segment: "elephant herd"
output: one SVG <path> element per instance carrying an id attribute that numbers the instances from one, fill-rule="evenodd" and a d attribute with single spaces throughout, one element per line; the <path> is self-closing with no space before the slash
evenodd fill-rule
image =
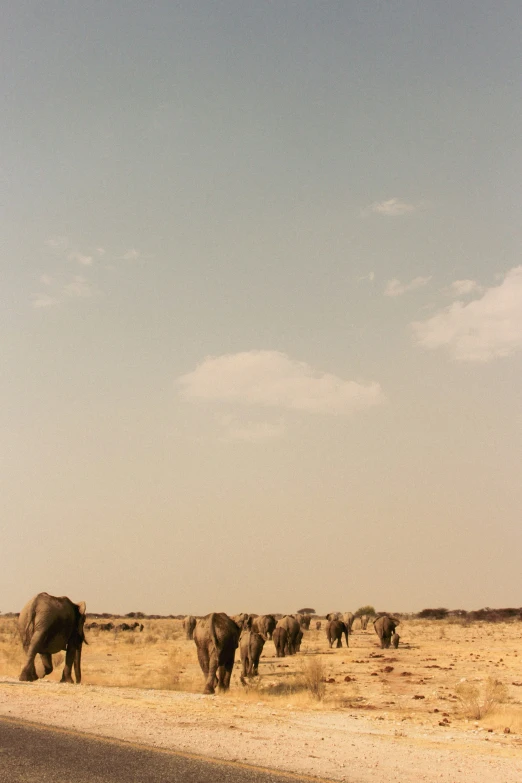
<path id="1" fill-rule="evenodd" d="M 231 616 L 222 613 L 212 613 L 198 620 L 189 614 L 183 622 L 186 638 L 195 641 L 198 660 L 205 678 L 205 694 L 213 694 L 216 687 L 224 691 L 229 688 L 237 647 L 241 658 L 241 682 L 245 683 L 245 678 L 257 675 L 260 658 L 266 641 L 273 639 L 277 658 L 299 652 L 304 630 L 309 630 L 310 615 L 286 615 L 277 620 L 274 615 L 243 614 Z M 86 614 L 86 602 L 73 603 L 69 598 L 40 593 L 25 605 L 19 616 L 19 630 L 26 659 L 19 678 L 22 682 L 39 679 L 35 668 L 35 657 L 39 653 L 44 669 L 44 676 L 53 671 L 52 655 L 62 650 L 66 650 L 65 663 L 61 681 L 72 683 L 73 666 L 77 684 L 81 683 L 81 660 L 82 646 L 85 641 L 84 629 Z M 330 648 L 335 644 L 341 648 L 343 634 L 347 645 L 355 617 L 352 612 L 326 614 L 326 634 Z M 373 624 L 382 648 L 398 647 L 399 635 L 395 632 L 400 620 L 384 613 L 375 617 Z M 136 623 L 129 625 L 123 623 L 114 630 L 143 630 L 143 625 Z M 361 628 L 366 629 L 369 617 L 361 617 Z M 92 622 L 89 627 L 103 629 L 103 625 Z M 316 621 L 316 630 L 322 626 Z"/>

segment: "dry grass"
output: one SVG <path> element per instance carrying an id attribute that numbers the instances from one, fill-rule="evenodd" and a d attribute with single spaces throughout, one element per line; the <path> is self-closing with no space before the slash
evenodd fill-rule
<path id="1" fill-rule="evenodd" d="M 267 641 L 260 661 L 259 676 L 248 681 L 247 687 L 242 687 L 239 680 L 240 664 L 237 656 L 230 691 L 222 703 L 271 701 L 300 710 L 341 710 L 360 711 L 371 718 L 397 720 L 437 727 L 445 712 L 454 725 L 467 726 L 466 722 L 487 717 L 482 725 L 501 731 L 507 726 L 513 732 L 522 732 L 522 642 L 519 623 L 484 623 L 462 624 L 449 621 L 407 620 L 400 624 L 401 643 L 398 650 L 381 650 L 371 624 L 366 632 L 358 628 L 350 635 L 350 648 L 329 650 L 324 629 L 305 632 L 300 655 L 276 659 L 273 643 Z M 82 662 L 83 682 L 95 685 L 203 692 L 204 679 L 198 663 L 194 641 L 187 641 L 179 620 L 145 620 L 144 632 L 105 632 L 94 629 L 86 632 L 89 644 L 84 648 Z M 0 675 L 17 677 L 21 669 L 23 657 L 15 619 L 0 617 Z M 59 681 L 63 666 L 63 652 L 54 657 L 55 670 L 47 679 Z"/>
<path id="2" fill-rule="evenodd" d="M 305 690 L 309 692 L 313 699 L 319 701 L 323 700 L 326 692 L 325 675 L 325 667 L 321 657 L 313 657 L 303 658 L 300 663 L 297 679 L 302 685 Z"/>
<path id="3" fill-rule="evenodd" d="M 455 689 L 458 701 L 456 707 L 461 716 L 477 720 L 480 720 L 490 714 L 507 700 L 507 687 L 501 682 L 491 677 L 489 677 L 481 689 L 469 681 L 459 682 Z"/>

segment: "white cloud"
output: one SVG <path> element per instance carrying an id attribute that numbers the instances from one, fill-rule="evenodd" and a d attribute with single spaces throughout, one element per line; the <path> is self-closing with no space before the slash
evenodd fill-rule
<path id="1" fill-rule="evenodd" d="M 134 260 L 139 259 L 140 255 L 139 251 L 133 248 L 129 250 L 121 257 L 125 260 Z"/>
<path id="2" fill-rule="evenodd" d="M 383 295 L 390 297 L 396 297 L 408 292 L 412 291 L 425 286 L 432 279 L 431 276 L 423 277 L 418 276 L 408 283 L 402 283 L 397 279 L 393 279 L 388 282 Z"/>
<path id="3" fill-rule="evenodd" d="M 387 200 L 373 203 L 365 210 L 365 214 L 374 213 L 390 217 L 395 217 L 400 216 L 417 211 L 422 205 L 403 201 L 398 198 L 392 198 Z"/>
<path id="4" fill-rule="evenodd" d="M 31 295 L 32 305 L 33 308 L 46 308 L 58 304 L 59 300 L 51 296 L 46 293 L 36 293 Z"/>
<path id="5" fill-rule="evenodd" d="M 63 286 L 63 291 L 67 296 L 74 297 L 81 297 L 83 298 L 92 296 L 92 290 L 87 280 L 81 276 L 75 276 L 71 281 Z"/>
<path id="6" fill-rule="evenodd" d="M 274 423 L 266 421 L 240 421 L 231 416 L 225 416 L 221 418 L 220 423 L 224 429 L 223 439 L 233 441 L 242 441 L 256 443 L 281 437 L 285 431 L 285 425 L 283 420 Z"/>
<path id="7" fill-rule="evenodd" d="M 383 403 L 385 399 L 379 383 L 365 384 L 340 378 L 332 374 L 316 372 L 308 363 L 292 360 L 284 353 L 268 350 L 253 350 L 251 351 L 206 358 L 195 370 L 178 378 L 178 385 L 182 396 L 190 400 L 219 401 L 246 405 L 278 408 L 316 413 L 346 415 L 354 411 Z"/>
<path id="8" fill-rule="evenodd" d="M 86 266 L 91 266 L 93 262 L 92 256 L 88 256 L 78 252 L 74 252 L 69 254 L 68 259 L 71 261 L 75 261 L 80 264 Z"/>
<path id="9" fill-rule="evenodd" d="M 473 293 L 481 292 L 485 289 L 475 281 L 468 279 L 454 281 L 448 288 L 448 294 L 451 296 L 464 296 Z"/>
<path id="10" fill-rule="evenodd" d="M 425 321 L 412 323 L 412 327 L 416 335 L 418 344 L 427 349 L 434 349 L 447 346 L 454 358 L 461 361 L 487 362 L 495 358 L 508 356 L 522 348 L 522 265 L 508 271 L 500 285 L 486 289 L 481 297 L 465 304 L 461 301 L 455 302 Z"/>
<path id="11" fill-rule="evenodd" d="M 63 236 L 56 236 L 48 238 L 45 242 L 46 245 L 54 250 L 63 250 L 67 249 L 69 243 L 67 237 Z"/>

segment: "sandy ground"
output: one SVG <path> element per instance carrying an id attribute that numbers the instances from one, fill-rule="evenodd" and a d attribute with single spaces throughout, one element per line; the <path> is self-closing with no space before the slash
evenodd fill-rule
<path id="1" fill-rule="evenodd" d="M 0 656 L 0 714 L 161 747 L 343 781 L 380 781 L 465 783 L 509 783 L 522 780 L 522 675 L 520 664 L 522 628 L 520 624 L 457 626 L 433 622 L 404 622 L 399 650 L 380 650 L 374 633 L 355 630 L 348 648 L 329 650 L 323 631 L 306 633 L 301 655 L 277 660 L 271 641 L 266 645 L 260 668 L 261 675 L 248 690 L 241 687 L 237 670 L 228 695 L 201 696 L 202 676 L 198 669 L 193 642 L 186 641 L 173 621 L 152 625 L 132 643 L 124 636 L 91 633 L 84 654 L 84 686 L 67 686 L 54 682 L 61 672 L 54 672 L 50 680 L 20 684 L 14 676 L 20 663 L 9 658 L 4 634 L 4 665 Z M 482 705 L 488 677 L 504 684 L 504 697 L 481 721 L 464 713 L 456 693 L 462 680 L 477 689 Z M 305 662 L 316 658 L 322 661 L 327 690 L 322 702 L 315 702 L 306 691 L 286 689 Z M 128 687 L 145 683 L 147 688 Z M 126 687 L 108 687 L 112 682 Z"/>
<path id="2" fill-rule="evenodd" d="M 513 735 L 492 735 L 483 730 L 471 735 L 466 731 L 452 729 L 442 734 L 434 728 L 407 725 L 402 721 L 384 721 L 377 725 L 375 721 L 353 713 L 321 713 L 259 703 L 238 705 L 232 698 L 174 692 L 89 686 L 76 687 L 41 681 L 35 684 L 20 683 L 3 677 L 0 683 L 0 714 L 111 737 L 229 760 L 247 761 L 252 764 L 342 781 L 366 783 L 384 780 L 414 783 L 418 781 L 504 783 L 518 783 L 522 778 L 522 742 Z"/>

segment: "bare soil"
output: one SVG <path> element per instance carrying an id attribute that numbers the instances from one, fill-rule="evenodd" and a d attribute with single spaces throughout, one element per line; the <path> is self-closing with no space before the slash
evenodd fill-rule
<path id="1" fill-rule="evenodd" d="M 192 642 L 184 640 L 179 621 L 147 621 L 144 632 L 133 636 L 90 631 L 83 658 L 84 684 L 80 687 L 57 684 L 62 666 L 47 679 L 31 684 L 16 681 L 22 660 L 11 620 L 0 620 L 0 714 L 132 741 L 342 781 L 419 781 L 509 783 L 522 780 L 522 644 L 520 623 L 454 625 L 444 621 L 407 621 L 400 625 L 401 643 L 398 650 L 380 650 L 373 629 L 355 629 L 348 648 L 329 650 L 323 630 L 306 632 L 300 655 L 277 660 L 272 642 L 266 644 L 259 675 L 247 689 L 240 685 L 238 666 L 227 695 L 202 696 L 203 681 Z M 320 660 L 325 684 L 325 697 L 317 702 L 303 685 L 302 672 L 311 660 Z M 487 686 L 496 680 L 503 686 L 486 705 Z M 474 717 L 477 706 L 486 713 L 480 720 Z"/>

